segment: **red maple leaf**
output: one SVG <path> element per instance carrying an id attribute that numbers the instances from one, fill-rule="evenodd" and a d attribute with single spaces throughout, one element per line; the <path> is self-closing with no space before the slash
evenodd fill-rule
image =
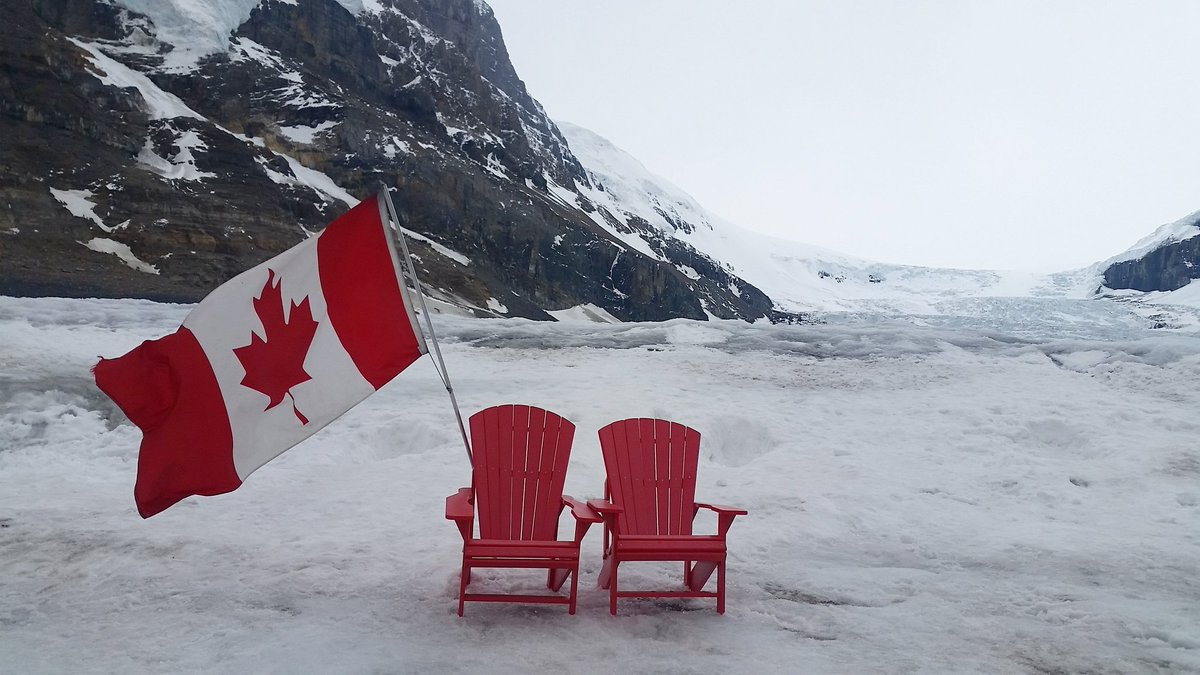
<path id="1" fill-rule="evenodd" d="M 233 350 L 247 373 L 240 384 L 266 395 L 270 400 L 264 412 L 280 404 L 292 387 L 312 379 L 304 370 L 303 365 L 318 325 L 312 316 L 309 300 L 307 296 L 298 304 L 292 301 L 289 317 L 285 319 L 280 281 L 275 281 L 275 271 L 269 270 L 269 276 L 259 297 L 253 299 L 253 307 L 263 324 L 265 339 L 253 331 L 250 344 Z M 293 410 L 303 425 L 309 421 L 296 407 L 293 395 Z"/>

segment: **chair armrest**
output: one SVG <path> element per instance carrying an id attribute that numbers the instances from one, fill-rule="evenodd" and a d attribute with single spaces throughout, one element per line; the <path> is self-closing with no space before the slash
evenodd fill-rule
<path id="1" fill-rule="evenodd" d="M 446 498 L 446 519 L 455 521 L 465 542 L 470 540 L 473 532 L 474 510 L 474 496 L 472 488 L 465 487 L 459 489 L 458 492 Z"/>
<path id="2" fill-rule="evenodd" d="M 445 518 L 449 520 L 454 520 L 473 519 L 474 514 L 473 493 L 473 488 L 464 487 L 459 489 L 456 493 L 447 497 L 446 502 Z"/>
<path id="3" fill-rule="evenodd" d="M 736 507 L 696 502 L 695 501 L 695 506 L 699 508 L 705 508 L 721 514 L 740 515 L 747 515 L 749 511 Z"/>
<path id="4" fill-rule="evenodd" d="M 562 495 L 563 504 L 570 507 L 572 514 L 577 521 L 586 521 L 592 523 L 597 523 L 602 521 L 601 516 L 588 505 L 567 495 Z"/>
<path id="5" fill-rule="evenodd" d="M 623 513 L 624 509 L 613 504 L 605 499 L 590 499 L 586 504 L 604 520 L 603 544 L 606 558 L 609 554 L 609 545 L 610 537 L 614 539 L 619 535 L 619 516 Z"/>
<path id="6" fill-rule="evenodd" d="M 582 541 L 591 525 L 594 523 L 602 522 L 602 518 L 592 509 L 586 504 L 567 495 L 562 495 L 562 505 L 570 507 L 576 523 L 574 541 L 578 544 Z"/>
<path id="7" fill-rule="evenodd" d="M 601 516 L 606 519 L 611 516 L 618 515 L 623 512 L 623 508 L 615 505 L 607 500 L 599 499 L 588 500 L 587 505 Z"/>
<path id="8" fill-rule="evenodd" d="M 731 526 L 737 515 L 748 515 L 748 510 L 734 507 L 696 502 L 695 506 L 697 513 L 700 508 L 705 508 L 717 513 L 718 517 L 718 535 L 724 537 Z"/>

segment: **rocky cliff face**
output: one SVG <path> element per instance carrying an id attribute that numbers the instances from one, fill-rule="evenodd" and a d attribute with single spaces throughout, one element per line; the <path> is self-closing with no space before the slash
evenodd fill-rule
<path id="1" fill-rule="evenodd" d="M 1188 285 L 1194 279 L 1200 279 L 1200 235 L 1200 214 L 1194 214 L 1184 220 L 1165 226 L 1166 230 L 1149 250 L 1139 252 L 1135 257 L 1110 264 L 1103 272 L 1103 284 L 1110 289 L 1129 289 L 1146 292 L 1157 291 L 1173 291 Z"/>
<path id="2" fill-rule="evenodd" d="M 196 0 L 217 16 L 249 10 L 232 25 L 217 24 L 216 49 L 197 50 L 185 23 L 166 25 L 180 0 L 11 0 L 0 12 L 0 294 L 132 297 L 194 302 L 229 277 L 293 245 L 384 184 L 392 188 L 423 277 L 434 296 L 478 314 L 548 318 L 545 312 L 591 302 L 623 320 L 719 317 L 753 319 L 768 315 L 771 299 L 666 231 L 642 227 L 651 247 L 631 246 L 619 232 L 639 224 L 586 196 L 599 189 L 514 71 L 490 8 L 474 0 L 261 0 Z"/>

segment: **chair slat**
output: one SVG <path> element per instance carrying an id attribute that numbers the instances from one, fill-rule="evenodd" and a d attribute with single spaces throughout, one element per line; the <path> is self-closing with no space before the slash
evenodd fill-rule
<path id="1" fill-rule="evenodd" d="M 514 406 L 512 445 L 512 464 L 507 476 L 510 484 L 508 515 L 509 539 L 520 541 L 523 516 L 523 503 L 526 478 L 526 465 L 532 432 L 529 426 L 530 406 Z"/>
<path id="2" fill-rule="evenodd" d="M 553 483 L 550 478 L 558 449 L 557 431 L 562 420 L 556 415 L 547 412 L 541 420 L 542 449 L 538 470 L 538 479 L 534 499 L 534 518 L 531 522 L 530 539 L 550 539 L 544 535 L 547 528 L 547 512 L 551 510 L 551 504 L 556 498 L 553 494 Z"/>
<path id="3" fill-rule="evenodd" d="M 624 469 L 628 475 L 627 488 L 627 509 L 625 513 L 628 524 L 627 533 L 647 533 L 646 493 L 641 459 L 642 449 L 639 433 L 639 426 L 634 419 L 623 427 L 625 439 L 625 454 Z"/>
<path id="4" fill-rule="evenodd" d="M 656 534 L 658 530 L 656 487 L 656 465 L 654 455 L 654 419 L 637 419 L 635 426 L 637 438 L 637 456 L 633 461 L 637 468 L 639 484 L 637 488 L 637 508 L 640 515 L 639 532 L 647 534 Z"/>
<path id="5" fill-rule="evenodd" d="M 541 480 L 541 465 L 545 431 L 546 411 L 539 408 L 528 407 L 528 444 L 525 465 L 524 487 L 522 497 L 521 524 L 518 536 L 513 538 L 524 540 L 534 540 L 534 524 L 538 509 L 539 490 L 543 492 L 550 487 Z"/>
<path id="6" fill-rule="evenodd" d="M 684 514 L 684 495 L 682 482 L 684 478 L 684 452 L 683 439 L 685 426 L 671 422 L 667 438 L 663 439 L 663 445 L 670 458 L 671 473 L 669 534 L 678 534 L 685 533 L 684 526 L 684 521 L 690 521 L 690 514 Z"/>
<path id="7" fill-rule="evenodd" d="M 541 480 L 550 482 L 548 488 L 537 506 L 538 513 L 534 525 L 534 539 L 551 540 L 557 537 L 558 518 L 561 511 L 562 495 L 574 432 L 574 425 L 567 420 L 551 413 L 547 413 L 545 427 L 543 456 L 541 466 Z"/>
<path id="8" fill-rule="evenodd" d="M 599 429 L 599 434 L 606 475 L 604 486 L 604 499 L 619 505 L 618 499 L 614 494 L 615 490 L 612 480 L 608 477 L 615 475 L 616 464 L 613 458 L 615 450 L 615 424 L 611 424 Z"/>
<path id="9" fill-rule="evenodd" d="M 641 447 L 636 420 L 623 426 L 625 442 L 625 455 L 623 467 L 628 476 L 627 489 L 627 509 L 625 513 L 628 522 L 627 533 L 644 533 L 642 522 L 644 518 L 644 488 L 642 481 L 640 456 L 641 452 Z"/>
<path id="10" fill-rule="evenodd" d="M 682 482 L 681 515 L 681 527 L 679 534 L 692 534 L 692 529 L 695 512 L 695 492 L 698 470 L 698 459 L 700 443 L 700 435 L 698 431 L 677 424 L 683 432 L 684 460 Z"/>
<path id="11" fill-rule="evenodd" d="M 671 511 L 672 499 L 670 483 L 672 476 L 671 472 L 669 448 L 659 440 L 670 437 L 671 422 L 664 420 L 653 420 L 654 452 L 656 467 L 656 484 L 655 488 L 657 507 L 657 534 L 672 534 L 670 517 Z"/>
<path id="12" fill-rule="evenodd" d="M 512 539 L 511 528 L 512 523 L 513 461 L 517 446 L 524 434 L 523 430 L 518 430 L 516 421 L 517 406 L 504 406 L 499 415 L 499 464 L 496 469 L 499 484 L 498 505 L 499 510 L 497 538 Z"/>
<path id="13" fill-rule="evenodd" d="M 619 424 L 613 424 L 604 428 L 601 434 L 602 448 L 608 480 L 607 485 L 612 503 L 623 508 L 628 494 L 626 487 L 629 479 L 622 473 L 625 441 L 624 430 Z M 628 521 L 625 513 L 621 513 L 617 519 L 618 526 L 623 533 L 628 530 Z"/>
<path id="14" fill-rule="evenodd" d="M 487 504 L 486 499 L 486 473 L 483 468 L 487 456 L 486 441 L 487 437 L 486 428 L 487 418 L 482 412 L 470 416 L 469 423 L 473 458 L 472 475 L 472 484 L 475 494 L 475 501 L 476 505 Z M 477 508 L 478 514 L 477 524 L 481 531 L 487 527 L 487 522 L 490 517 L 489 509 Z"/>
<path id="15" fill-rule="evenodd" d="M 498 427 L 499 429 L 498 409 L 493 408 L 483 411 L 472 417 L 472 427 L 476 428 L 475 419 L 479 420 L 478 427 L 483 430 L 477 434 L 473 431 L 474 459 L 474 476 L 477 510 L 479 514 L 479 529 L 481 536 L 490 537 L 499 529 L 496 523 L 500 514 L 498 498 L 499 488 L 499 478 L 495 469 L 499 463 Z"/>

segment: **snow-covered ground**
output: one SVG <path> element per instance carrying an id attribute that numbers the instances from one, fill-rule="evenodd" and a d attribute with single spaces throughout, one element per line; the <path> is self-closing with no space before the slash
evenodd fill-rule
<path id="1" fill-rule="evenodd" d="M 587 536 L 578 615 L 559 607 L 474 604 L 455 616 L 460 537 L 443 515 L 443 498 L 468 482 L 468 466 L 446 396 L 427 358 L 328 428 L 258 471 L 234 494 L 190 499 L 145 522 L 137 516 L 131 495 L 140 435 L 93 385 L 87 371 L 99 355 L 112 356 L 176 328 L 189 307 L 129 301 L 0 298 L 0 671 L 17 673 L 733 672 L 996 672 L 1200 672 L 1200 389 L 1200 340 L 1193 331 L 1152 331 L 1115 313 L 1106 321 L 1078 310 L 1102 305 L 1010 306 L 1008 317 L 1026 317 L 1019 331 L 946 317 L 936 325 L 868 321 L 847 314 L 817 327 L 678 321 L 661 324 L 544 323 L 438 317 L 445 355 L 465 413 L 505 401 L 541 405 L 579 425 L 566 491 L 580 498 L 600 495 L 603 469 L 595 429 L 623 416 L 662 416 L 686 423 L 703 432 L 698 497 L 751 510 L 730 532 L 729 612 L 716 616 L 711 600 L 625 600 L 613 619 L 598 588 L 599 530 Z M 676 565 L 631 564 L 622 577 L 643 587 L 678 584 Z M 509 588 L 537 586 L 541 573 L 483 572 L 478 583 Z"/>

